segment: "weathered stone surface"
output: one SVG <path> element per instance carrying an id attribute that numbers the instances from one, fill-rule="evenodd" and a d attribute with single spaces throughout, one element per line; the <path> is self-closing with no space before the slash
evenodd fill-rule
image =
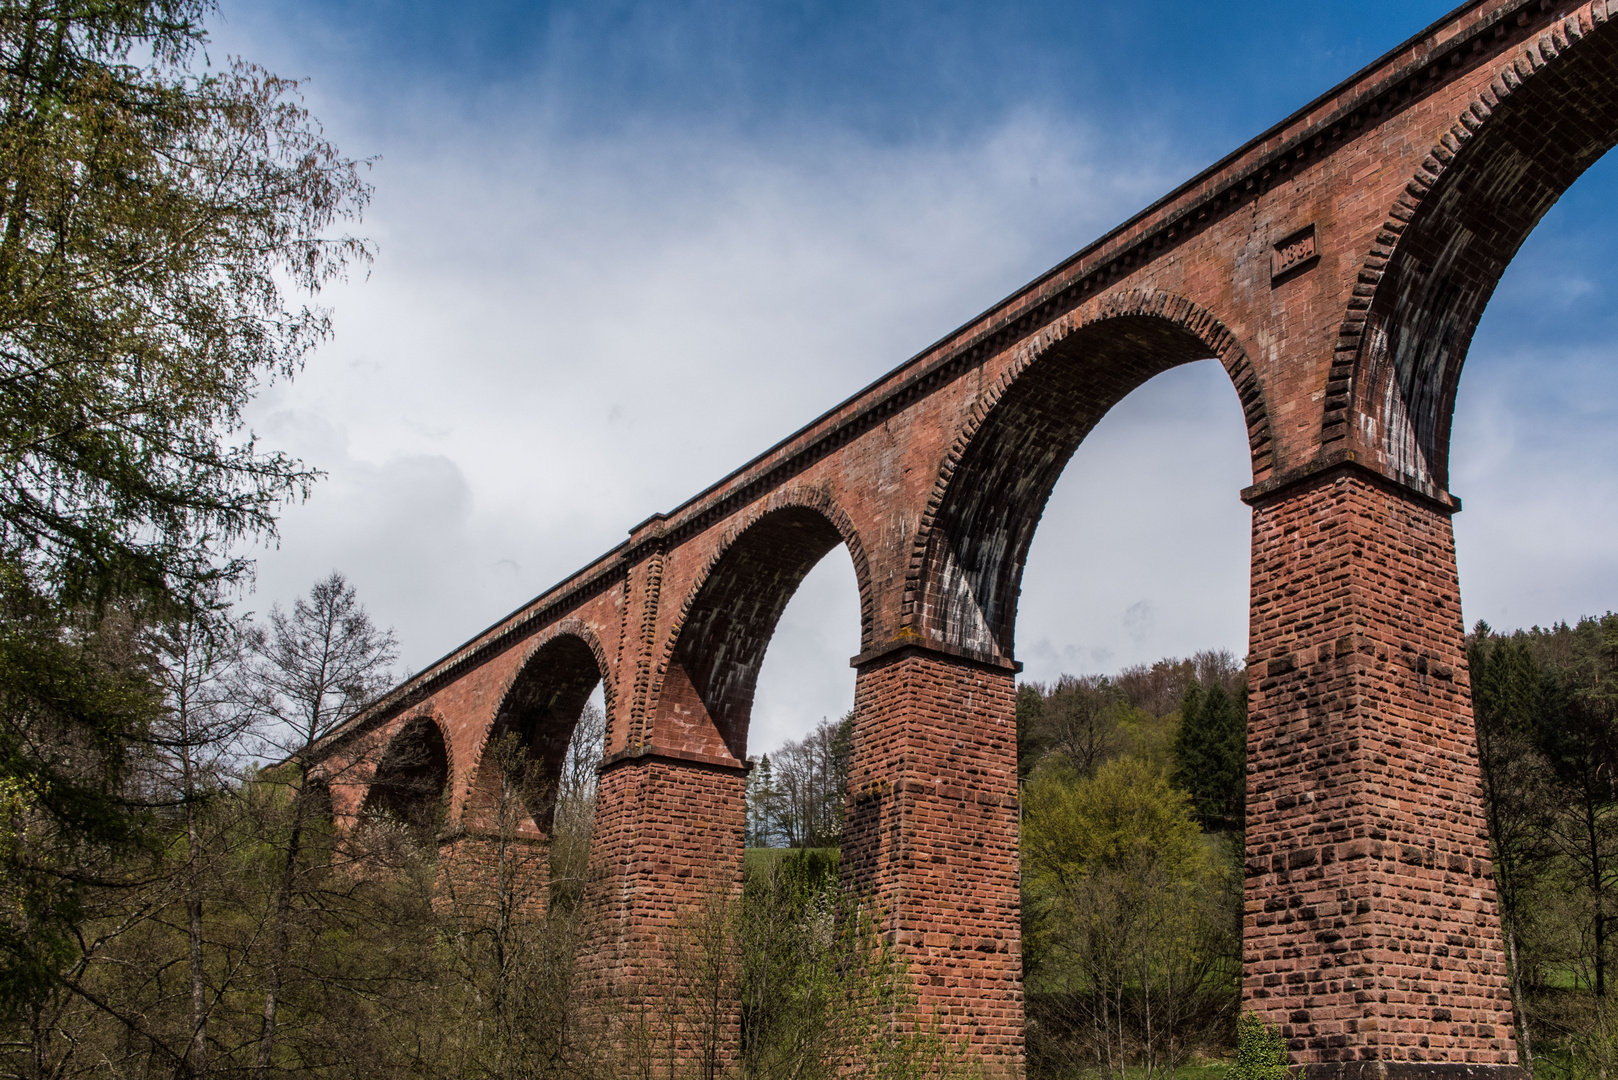
<path id="1" fill-rule="evenodd" d="M 1177 364 L 1217 356 L 1245 419 L 1253 461 L 1252 720 L 1245 991 L 1249 1005 L 1285 1027 L 1295 1061 L 1319 1075 L 1480 1076 L 1511 1070 L 1515 1061 L 1475 762 L 1447 489 L 1450 411 L 1471 333 L 1506 263 L 1553 200 L 1618 138 L 1618 38 L 1605 3 L 1473 1 L 692 500 L 635 528 L 629 540 L 395 690 L 332 745 L 325 764 L 337 815 L 353 821 L 392 739 L 430 721 L 443 736 L 449 822 L 474 831 L 494 782 L 482 757 L 492 735 L 516 730 L 552 763 L 590 686 L 604 682 L 609 726 L 592 886 L 600 946 L 589 959 L 597 983 L 656 1003 L 662 942 L 699 896 L 737 888 L 747 730 L 758 667 L 785 601 L 815 560 L 840 546 L 856 570 L 862 612 L 848 870 L 885 910 L 888 930 L 911 959 L 923 1003 L 970 1040 L 994 1072 L 1019 1072 L 1022 1052 L 1011 705 L 1014 625 L 1023 561 L 1045 501 L 1072 451 L 1107 410 L 1149 377 Z"/>

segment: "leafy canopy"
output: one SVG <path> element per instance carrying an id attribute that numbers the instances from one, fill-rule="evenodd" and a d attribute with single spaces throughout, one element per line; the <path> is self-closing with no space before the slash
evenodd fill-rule
<path id="1" fill-rule="evenodd" d="M 1067 884 L 1092 871 L 1134 866 L 1143 858 L 1165 868 L 1172 877 L 1192 878 L 1200 873 L 1206 860 L 1198 826 L 1191 817 L 1188 795 L 1172 787 L 1163 775 L 1138 759 L 1123 756 L 1103 764 L 1090 779 L 1077 779 L 1069 769 L 1057 767 L 1039 771 L 1027 786 L 1021 848 L 1031 877 Z"/>
<path id="2" fill-rule="evenodd" d="M 0 929 L 0 1016 L 40 998 L 79 939 L 82 889 L 118 870 L 116 857 L 146 836 L 151 810 L 131 790 L 129 751 L 144 739 L 163 698 L 133 631 L 143 622 L 204 609 L 250 570 L 237 551 L 245 539 L 273 535 L 275 510 L 307 489 L 317 475 L 297 460 L 260 450 L 244 423 L 244 409 L 266 380 L 291 377 L 331 328 L 329 313 L 287 295 L 312 296 L 372 252 L 364 241 L 326 230 L 357 217 L 371 194 L 358 164 L 332 147 L 303 106 L 297 85 L 243 62 L 197 70 L 210 0 L 0 0 L 0 804 L 18 841 L 0 846 L 0 880 L 8 894 Z"/>
<path id="3" fill-rule="evenodd" d="M 325 236 L 332 223 L 356 218 L 370 196 L 358 163 L 340 156 L 302 106 L 297 85 L 239 60 L 223 70 L 191 71 L 210 0 L 0 0 L 0 555 L 70 594 L 104 598 L 121 590 L 183 595 L 199 585 L 242 578 L 249 564 L 225 553 L 242 538 L 274 533 L 274 511 L 284 500 L 306 492 L 316 473 L 282 454 L 261 452 L 243 423 L 243 410 L 265 379 L 291 376 L 332 327 L 328 311 L 288 304 L 283 285 L 311 295 L 372 251 L 354 236 Z"/>

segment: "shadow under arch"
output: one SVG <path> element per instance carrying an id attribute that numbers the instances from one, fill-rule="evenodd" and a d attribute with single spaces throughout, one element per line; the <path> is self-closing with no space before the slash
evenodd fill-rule
<path id="1" fill-rule="evenodd" d="M 361 818 L 382 815 L 419 828 L 428 828 L 437 822 L 449 783 L 450 763 L 446 740 L 440 726 L 430 714 L 421 713 L 409 718 L 389 742 L 378 765 L 361 810 Z"/>
<path id="2" fill-rule="evenodd" d="M 1018 597 L 1026 558 L 1043 510 L 1065 466 L 1086 436 L 1115 404 L 1153 377 L 1176 366 L 1210 358 L 1218 359 L 1232 382 L 1245 416 L 1255 483 L 1272 469 L 1269 419 L 1257 373 L 1236 338 L 1210 312 L 1175 294 L 1142 288 L 1105 298 L 1098 313 L 1084 319 L 1076 312 L 1059 321 L 1017 359 L 986 396 L 970 426 L 958 437 L 936 481 L 929 513 L 919 529 L 908 574 L 902 626 L 930 645 L 979 659 L 1002 662 L 1011 660 Z"/>
<path id="3" fill-rule="evenodd" d="M 835 547 L 844 546 L 852 560 L 860 594 L 862 649 L 869 645 L 872 623 L 870 577 L 864 550 L 853 524 L 824 492 L 788 491 L 735 527 L 699 576 L 672 631 L 658 694 L 657 745 L 710 759 L 744 761 L 753 700 L 763 659 L 782 613 L 806 575 Z"/>
<path id="4" fill-rule="evenodd" d="M 510 778 L 522 781 L 529 820 L 521 823 L 521 832 L 549 834 L 555 809 L 556 788 L 571 739 L 593 690 L 602 683 L 609 711 L 612 703 L 611 680 L 606 678 L 607 664 L 598 640 L 582 623 L 569 619 L 535 647 L 506 688 L 488 730 L 472 778 L 467 808 L 463 816 L 467 825 L 477 829 L 499 804 L 501 786 Z M 504 742 L 509 736 L 519 757 L 521 776 L 507 777 L 505 768 L 513 762 L 498 760 Z"/>
<path id="5" fill-rule="evenodd" d="M 1376 468 L 1435 498 L 1449 485 L 1449 440 L 1460 373 L 1476 327 L 1505 270 L 1531 232 L 1562 194 L 1618 141 L 1618 24 L 1607 20 L 1604 5 L 1585 5 L 1519 53 L 1444 133 L 1392 209 L 1362 267 L 1358 280 L 1374 287 L 1351 303 L 1341 327 L 1322 426 L 1323 456 L 1361 449 Z"/>

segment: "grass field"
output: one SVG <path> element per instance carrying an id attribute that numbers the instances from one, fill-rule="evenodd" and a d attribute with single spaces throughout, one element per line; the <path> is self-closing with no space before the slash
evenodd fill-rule
<path id="1" fill-rule="evenodd" d="M 792 856 L 810 853 L 818 853 L 832 860 L 835 865 L 840 856 L 840 848 L 772 848 L 751 847 L 744 850 L 744 869 L 752 870 L 775 863 Z"/>

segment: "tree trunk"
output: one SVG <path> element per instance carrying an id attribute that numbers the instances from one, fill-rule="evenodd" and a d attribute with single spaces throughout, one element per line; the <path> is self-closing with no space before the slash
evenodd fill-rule
<path id="1" fill-rule="evenodd" d="M 289 941 L 291 913 L 297 862 L 301 847 L 301 838 L 304 814 L 305 788 L 301 779 L 293 796 L 293 820 L 288 842 L 278 895 L 256 1066 L 259 1073 L 267 1072 L 271 1065 L 280 992 L 282 988 L 284 963 Z"/>
<path id="2" fill-rule="evenodd" d="M 192 1074 L 202 1080 L 208 1076 L 207 1019 L 206 986 L 202 939 L 202 916 L 203 908 L 199 859 L 199 831 L 195 818 L 195 805 L 188 801 L 187 824 L 189 851 L 187 912 L 188 924 L 192 1022 L 193 1032 L 189 1056 Z"/>
<path id="3" fill-rule="evenodd" d="M 1520 1065 L 1531 1074 L 1533 1066 L 1533 1061 L 1528 1017 L 1524 1002 L 1515 931 L 1514 924 L 1506 935 L 1511 991 L 1518 1024 Z"/>
<path id="4" fill-rule="evenodd" d="M 1591 872 L 1591 882 L 1595 906 L 1594 925 L 1594 954 L 1595 994 L 1598 999 L 1604 999 L 1606 987 L 1605 970 L 1605 934 L 1604 887 L 1601 863 L 1600 840 L 1596 809 L 1592 799 L 1587 798 L 1585 802 L 1585 814 Z"/>

